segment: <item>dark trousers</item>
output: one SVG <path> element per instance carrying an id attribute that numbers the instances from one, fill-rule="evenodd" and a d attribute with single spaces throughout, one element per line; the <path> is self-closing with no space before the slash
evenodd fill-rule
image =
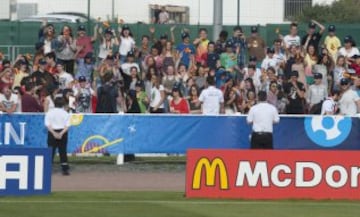
<path id="1" fill-rule="evenodd" d="M 164 109 L 162 108 L 158 108 L 155 112 L 154 108 L 150 107 L 150 113 L 164 113 Z"/>
<path id="2" fill-rule="evenodd" d="M 69 169 L 67 154 L 67 149 L 68 133 L 65 133 L 62 137 L 61 139 L 56 139 L 49 131 L 48 133 L 48 146 L 52 148 L 52 162 L 54 159 L 54 157 L 56 153 L 57 148 L 58 149 L 60 158 L 61 167 L 63 171 L 68 171 Z M 61 132 L 63 130 L 54 130 L 57 132 Z"/>
<path id="3" fill-rule="evenodd" d="M 268 132 L 261 133 L 253 132 L 251 136 L 251 149 L 273 149 L 273 137 L 272 133 L 266 133 Z"/>

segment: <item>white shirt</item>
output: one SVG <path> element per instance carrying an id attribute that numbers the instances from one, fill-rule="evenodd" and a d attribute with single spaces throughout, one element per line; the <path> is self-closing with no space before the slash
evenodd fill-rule
<path id="1" fill-rule="evenodd" d="M 340 111 L 341 114 L 346 115 L 353 115 L 357 114 L 357 106 L 356 102 L 360 100 L 360 98 L 356 91 L 355 91 L 351 89 L 346 90 L 339 101 Z"/>
<path id="2" fill-rule="evenodd" d="M 335 114 L 333 113 L 335 113 L 335 109 L 336 103 L 332 98 L 329 98 L 325 100 L 322 105 L 321 111 L 321 115 L 325 115 L 325 113 Z"/>
<path id="3" fill-rule="evenodd" d="M 66 127 L 70 127 L 70 119 L 71 115 L 61 108 L 52 108 L 54 109 L 50 109 L 45 115 L 45 125 L 46 127 L 50 127 L 55 130 L 60 130 L 65 128 Z"/>
<path id="4" fill-rule="evenodd" d="M 338 52 L 338 56 L 342 55 L 349 58 L 352 58 L 352 56 L 357 55 L 359 55 L 360 53 L 358 49 L 359 48 L 353 47 L 352 48 L 350 51 L 348 51 L 343 47 L 341 48 L 340 48 Z"/>
<path id="5" fill-rule="evenodd" d="M 320 101 L 325 99 L 328 95 L 327 87 L 325 85 L 321 84 L 317 85 L 313 84 L 314 85 L 310 85 L 308 93 L 308 103 L 310 103 L 312 105 L 319 103 Z"/>
<path id="6" fill-rule="evenodd" d="M 151 92 L 150 107 L 154 107 L 153 108 L 157 106 L 161 100 L 161 91 L 164 91 L 164 86 L 162 85 L 160 85 L 158 90 L 155 86 L 151 88 Z M 160 108 L 164 108 L 164 103 L 163 103 L 158 107 Z"/>
<path id="7" fill-rule="evenodd" d="M 6 109 L 10 109 L 15 103 L 16 105 L 16 110 L 14 111 L 19 112 L 22 110 L 19 110 L 20 106 L 20 101 L 17 95 L 12 93 L 9 99 L 8 99 L 4 96 L 6 95 L 0 94 L 0 103 L 2 103 Z"/>
<path id="8" fill-rule="evenodd" d="M 202 109 L 202 113 L 206 115 L 218 115 L 220 112 L 220 104 L 223 103 L 224 103 L 224 99 L 222 91 L 213 86 L 209 86 L 208 88 L 204 89 L 201 93 L 199 97 L 199 101 L 203 103 Z"/>
<path id="9" fill-rule="evenodd" d="M 262 61 L 261 68 L 265 70 L 266 70 L 270 67 L 274 67 L 272 68 L 277 69 L 277 64 L 278 62 L 276 58 L 275 57 L 271 58 L 270 59 L 267 55 L 266 58 Z"/>
<path id="10" fill-rule="evenodd" d="M 140 69 L 138 64 L 136 63 L 123 63 L 121 66 L 121 68 L 125 74 L 129 75 L 131 74 L 130 71 L 132 67 L 136 67 L 137 68 L 137 72 L 140 72 Z"/>
<path id="11" fill-rule="evenodd" d="M 108 47 L 106 40 L 102 40 L 104 41 L 99 45 L 99 52 L 98 57 L 102 59 L 105 59 L 110 53 L 111 55 L 112 49 L 115 43 L 115 39 L 112 38 L 110 41 L 110 45 Z"/>
<path id="12" fill-rule="evenodd" d="M 128 52 L 135 46 L 135 42 L 133 38 L 129 36 L 130 37 L 125 38 L 121 36 L 120 38 L 121 38 L 120 46 L 119 47 L 119 51 L 120 55 L 125 56 L 127 56 Z"/>
<path id="13" fill-rule="evenodd" d="M 250 108 L 247 118 L 247 122 L 253 124 L 252 128 L 254 132 L 265 132 L 272 133 L 273 131 L 273 123 L 278 123 L 280 120 L 278 112 L 276 108 L 272 105 L 268 103 L 264 102 L 260 102 Z"/>
<path id="14" fill-rule="evenodd" d="M 60 89 L 70 88 L 70 84 L 74 79 L 72 75 L 66 72 L 63 72 L 58 75 L 59 79 L 59 85 Z"/>
<path id="15" fill-rule="evenodd" d="M 285 41 L 286 48 L 288 48 L 292 45 L 299 46 L 300 44 L 300 38 L 297 34 L 296 36 L 286 35 L 284 38 L 284 43 Z"/>

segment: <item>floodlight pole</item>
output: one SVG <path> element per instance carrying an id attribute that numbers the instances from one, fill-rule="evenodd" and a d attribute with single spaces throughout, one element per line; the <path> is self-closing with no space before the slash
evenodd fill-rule
<path id="1" fill-rule="evenodd" d="M 221 0 L 213 0 L 214 11 L 213 18 L 214 29 L 213 30 L 213 39 L 215 42 L 217 38 L 222 29 L 223 14 L 223 1 Z"/>

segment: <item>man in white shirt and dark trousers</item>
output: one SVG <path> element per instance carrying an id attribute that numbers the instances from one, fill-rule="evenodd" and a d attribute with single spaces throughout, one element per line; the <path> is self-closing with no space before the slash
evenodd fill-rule
<path id="1" fill-rule="evenodd" d="M 279 122 L 279 115 L 277 109 L 272 105 L 267 102 L 267 95 L 265 91 L 259 91 L 258 96 L 258 103 L 250 108 L 247 118 L 247 123 L 252 124 L 251 145 L 251 149 L 273 149 L 273 124 Z"/>
<path id="2" fill-rule="evenodd" d="M 70 115 L 65 111 L 63 107 L 64 105 L 64 101 L 62 97 L 56 97 L 54 101 L 55 108 L 49 110 L 45 115 L 45 125 L 48 130 L 48 138 L 47 142 L 49 147 L 52 147 L 52 158 L 53 160 L 57 149 L 59 149 L 60 160 L 62 172 L 63 175 L 69 175 L 69 168 L 67 156 L 67 148 L 68 134 L 68 130 L 70 126 Z"/>

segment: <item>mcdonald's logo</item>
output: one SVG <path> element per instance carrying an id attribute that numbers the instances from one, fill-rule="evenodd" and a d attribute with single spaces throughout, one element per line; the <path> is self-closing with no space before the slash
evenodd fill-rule
<path id="1" fill-rule="evenodd" d="M 200 189 L 201 185 L 202 172 L 204 168 L 205 170 L 205 185 L 208 186 L 215 186 L 216 184 L 216 179 L 217 171 L 219 171 L 218 173 L 220 181 L 219 183 L 220 187 L 221 190 L 225 190 L 229 189 L 228 178 L 228 176 L 226 168 L 224 163 L 222 159 L 217 157 L 210 162 L 210 160 L 206 158 L 202 157 L 198 162 L 195 167 L 194 173 L 193 176 L 192 189 L 196 190 Z"/>

